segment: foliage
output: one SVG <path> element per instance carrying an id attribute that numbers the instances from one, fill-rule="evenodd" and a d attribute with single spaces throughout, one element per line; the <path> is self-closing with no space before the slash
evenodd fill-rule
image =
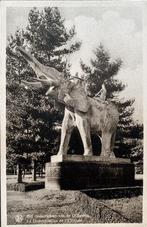
<path id="1" fill-rule="evenodd" d="M 130 136 L 132 137 L 133 149 L 132 149 L 130 154 L 131 160 L 135 163 L 136 167 L 136 173 L 143 174 L 143 125 L 138 123 L 134 122 L 134 124 L 131 129 Z"/>
<path id="2" fill-rule="evenodd" d="M 114 78 L 119 70 L 121 65 L 122 65 L 122 61 L 119 59 L 117 59 L 113 62 L 110 61 L 110 56 L 106 50 L 104 48 L 102 44 L 100 44 L 100 45 L 95 51 L 95 59 L 91 59 L 91 67 L 86 66 L 83 62 L 81 62 L 81 66 L 86 75 L 86 78 L 85 78 L 88 84 L 87 86 L 89 91 L 89 95 L 93 97 L 101 88 L 102 85 L 104 81 L 106 81 L 107 93 L 107 98 L 114 98 L 117 94 L 119 92 L 123 90 L 125 86 L 118 80 Z"/>
<path id="3" fill-rule="evenodd" d="M 25 30 L 17 30 L 14 36 L 10 35 L 8 38 L 8 43 L 6 51 L 7 55 L 6 64 L 7 70 L 6 74 L 7 78 L 7 160 L 9 166 L 14 164 L 16 160 L 22 156 L 27 159 L 29 158 L 44 161 L 49 158 L 52 152 L 54 153 L 58 151 L 59 141 L 59 131 L 56 130 L 56 126 L 60 125 L 63 114 L 63 107 L 57 108 L 55 102 L 44 97 L 45 90 L 41 89 L 35 90 L 26 90 L 22 85 L 21 80 L 28 80 L 35 75 L 34 73 L 27 63 L 19 54 L 14 52 L 15 46 L 21 46 L 29 51 L 43 64 L 54 67 L 60 71 L 64 72 L 65 76 L 69 76 L 69 67 L 67 64 L 65 56 L 79 49 L 80 47 L 80 42 L 71 42 L 75 34 L 74 26 L 68 33 L 64 26 L 64 20 L 61 16 L 58 8 L 52 8 L 48 7 L 41 11 L 34 8 L 29 12 L 28 21 L 28 25 Z M 68 43 L 72 44 L 66 46 Z"/>

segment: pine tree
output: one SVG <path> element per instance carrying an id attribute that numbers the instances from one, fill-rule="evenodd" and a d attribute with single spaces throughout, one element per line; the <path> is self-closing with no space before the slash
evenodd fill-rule
<path id="1" fill-rule="evenodd" d="M 111 62 L 111 58 L 109 53 L 105 49 L 104 47 L 101 43 L 98 48 L 94 51 L 95 57 L 90 62 L 90 66 L 86 66 L 81 60 L 81 66 L 83 71 L 85 75 L 85 79 L 87 82 L 87 88 L 89 96 L 94 97 L 98 92 L 101 88 L 102 84 L 105 83 L 105 86 L 107 91 L 107 95 L 106 99 L 111 101 L 115 103 L 118 107 L 118 108 L 120 115 L 119 125 L 118 126 L 116 138 L 115 149 L 114 151 L 117 157 L 130 157 L 130 154 L 134 146 L 129 140 L 131 127 L 133 124 L 133 120 L 132 116 L 134 109 L 132 105 L 134 101 L 134 99 L 127 100 L 119 98 L 119 93 L 125 89 L 125 84 L 124 84 L 117 78 L 117 74 L 120 69 L 122 65 L 122 63 L 121 59 L 117 59 Z"/>
<path id="2" fill-rule="evenodd" d="M 75 34 L 75 30 L 73 27 L 68 33 L 64 26 L 64 21 L 62 18 L 58 9 L 48 7 L 41 11 L 40 11 L 35 8 L 29 11 L 28 24 L 26 30 L 17 30 L 14 36 L 11 35 L 8 39 L 8 43 L 6 51 L 7 53 L 7 128 L 7 162 L 12 165 L 20 158 L 25 157 L 35 160 L 45 161 L 51 154 L 55 154 L 58 150 L 59 145 L 60 133 L 56 130 L 56 126 L 60 124 L 63 116 L 62 108 L 58 110 L 53 100 L 44 98 L 45 91 L 41 89 L 33 90 L 26 90 L 21 84 L 21 80 L 28 80 L 35 75 L 34 73 L 25 60 L 17 53 L 14 54 L 14 47 L 19 45 L 32 52 L 32 53 L 42 64 L 54 67 L 60 71 L 64 72 L 65 76 L 69 76 L 69 68 L 67 64 L 65 56 L 79 49 L 81 44 L 78 42 L 73 43 L 72 40 Z M 70 45 L 66 45 L 69 41 Z"/>
<path id="3" fill-rule="evenodd" d="M 135 163 L 136 169 L 136 173 L 143 174 L 143 124 L 137 123 L 139 122 L 134 122 L 133 126 L 131 127 L 131 131 L 130 136 L 132 141 L 131 141 L 133 144 L 134 145 L 130 155 L 131 156 L 131 160 Z"/>

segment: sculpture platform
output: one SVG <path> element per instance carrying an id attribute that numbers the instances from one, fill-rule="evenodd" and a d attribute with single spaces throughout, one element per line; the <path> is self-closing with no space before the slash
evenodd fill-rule
<path id="1" fill-rule="evenodd" d="M 46 163 L 46 167 L 45 188 L 52 190 L 75 190 L 90 189 L 114 187 L 127 186 L 132 186 L 134 183 L 134 165 L 129 160 L 113 158 L 113 159 L 102 158 L 97 156 L 70 155 L 60 156 L 52 156 L 51 162 Z"/>
<path id="2" fill-rule="evenodd" d="M 51 161 L 52 163 L 61 162 L 81 162 L 85 161 L 92 162 L 98 161 L 99 162 L 107 162 L 105 161 L 112 163 L 130 163 L 130 159 L 115 158 L 115 157 L 113 158 L 111 158 L 98 156 L 91 155 L 93 156 L 76 155 L 55 155 L 51 156 Z"/>

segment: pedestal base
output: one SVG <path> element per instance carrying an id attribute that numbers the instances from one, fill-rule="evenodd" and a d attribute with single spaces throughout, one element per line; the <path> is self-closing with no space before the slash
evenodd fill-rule
<path id="1" fill-rule="evenodd" d="M 86 155 L 88 156 L 80 155 L 54 155 L 51 157 L 51 161 L 52 163 L 67 162 L 81 162 L 85 161 L 90 162 L 98 162 L 96 161 L 100 162 L 119 163 L 130 163 L 130 159 L 117 158 L 113 157 L 114 158 L 110 157 L 112 158 L 101 156 L 93 156 L 95 155 L 90 156 Z"/>
<path id="2" fill-rule="evenodd" d="M 45 188 L 52 190 L 73 190 L 90 189 L 122 186 L 129 186 L 133 185 L 134 181 L 134 164 L 128 162 L 128 160 L 121 159 L 105 160 L 104 159 L 100 160 L 94 160 L 94 155 L 92 158 L 87 156 L 86 161 L 79 161 L 79 159 L 84 158 L 79 156 L 78 162 L 72 159 L 71 161 L 69 157 L 62 161 L 46 163 L 46 167 Z M 74 159 L 76 157 L 71 157 Z M 59 159 L 59 157 L 56 158 Z"/>

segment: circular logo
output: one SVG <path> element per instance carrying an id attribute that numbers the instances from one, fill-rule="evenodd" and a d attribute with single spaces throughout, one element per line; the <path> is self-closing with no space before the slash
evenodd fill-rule
<path id="1" fill-rule="evenodd" d="M 22 223 L 23 219 L 23 215 L 19 214 L 17 214 L 16 216 L 15 214 L 15 219 L 17 223 Z"/>

